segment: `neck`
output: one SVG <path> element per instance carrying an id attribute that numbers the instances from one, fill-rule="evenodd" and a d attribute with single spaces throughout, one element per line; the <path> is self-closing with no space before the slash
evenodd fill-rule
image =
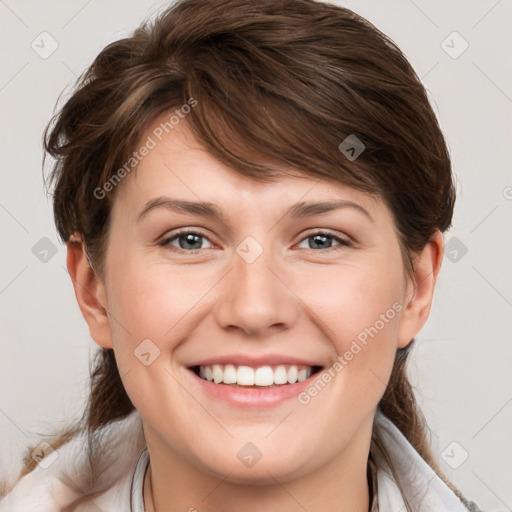
<path id="1" fill-rule="evenodd" d="M 302 477 L 285 481 L 277 479 L 270 474 L 267 483 L 254 485 L 229 482 L 229 475 L 216 477 L 180 460 L 175 456 L 168 458 L 152 457 L 144 483 L 145 512 L 214 512 L 221 510 L 228 512 L 242 509 L 246 512 L 258 512 L 262 510 L 278 510 L 282 512 L 296 512 L 301 509 L 310 512 L 318 512 L 327 510 L 339 512 L 369 512 L 372 496 L 370 474 L 368 467 L 368 455 L 370 438 L 361 457 L 354 458 L 351 453 L 342 453 L 324 465 Z M 161 450 L 155 446 L 153 451 L 148 443 L 150 453 L 162 454 Z M 357 446 L 358 450 L 347 450 L 361 455 L 361 446 Z"/>

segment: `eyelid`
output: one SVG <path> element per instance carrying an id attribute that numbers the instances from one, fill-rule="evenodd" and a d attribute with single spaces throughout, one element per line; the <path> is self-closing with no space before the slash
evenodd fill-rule
<path id="1" fill-rule="evenodd" d="M 165 234 L 157 244 L 165 247 L 166 246 L 170 246 L 170 243 L 169 242 L 177 238 L 181 235 L 191 234 L 195 234 L 207 239 L 213 246 L 217 245 L 210 239 L 210 237 L 204 233 L 201 229 L 191 228 L 182 228 L 175 232 L 170 235 Z M 193 253 L 197 252 L 203 250 L 201 249 L 184 250 L 178 247 L 171 246 L 178 252 Z"/>
<path id="2" fill-rule="evenodd" d="M 330 251 L 335 250 L 340 247 L 352 247 L 355 243 L 353 239 L 347 235 L 325 229 L 317 228 L 317 229 L 303 235 L 302 235 L 300 239 L 295 245 L 299 244 L 311 237 L 319 235 L 327 236 L 337 241 L 339 245 L 325 249 L 321 250 L 309 249 L 302 249 L 314 253 L 325 253 Z"/>
<path id="3" fill-rule="evenodd" d="M 325 235 L 340 239 L 341 240 L 348 243 L 354 243 L 354 240 L 348 235 L 344 233 L 332 230 L 325 228 L 312 228 L 311 230 L 307 230 L 305 234 L 301 235 L 303 237 L 299 240 L 301 241 L 306 238 L 316 235 Z"/>

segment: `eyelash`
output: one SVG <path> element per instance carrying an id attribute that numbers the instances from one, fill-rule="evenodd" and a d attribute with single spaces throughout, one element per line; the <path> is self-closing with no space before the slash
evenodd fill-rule
<path id="1" fill-rule="evenodd" d="M 207 236 L 199 231 L 184 230 L 176 233 L 171 237 L 164 239 L 159 245 L 163 247 L 172 247 L 172 250 L 179 253 L 192 254 L 196 254 L 203 249 L 197 249 L 187 250 L 173 246 L 169 243 L 175 240 L 182 236 L 190 234 L 198 235 L 212 243 Z M 324 231 L 317 231 L 301 239 L 299 243 L 310 238 L 320 235 L 330 238 L 338 242 L 339 246 L 332 247 L 325 249 L 305 249 L 306 251 L 318 253 L 319 252 L 326 252 L 343 247 L 350 247 L 354 244 L 347 239 L 335 235 Z"/>

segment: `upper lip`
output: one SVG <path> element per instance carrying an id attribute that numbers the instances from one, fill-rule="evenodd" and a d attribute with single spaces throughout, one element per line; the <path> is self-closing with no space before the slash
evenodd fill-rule
<path id="1" fill-rule="evenodd" d="M 292 356 L 276 354 L 270 354 L 262 356 L 247 355 L 241 354 L 231 354 L 198 360 L 187 366 L 191 367 L 198 366 L 211 366 L 215 364 L 232 364 L 236 366 L 242 365 L 256 368 L 257 367 L 265 366 L 288 365 L 305 366 L 316 367 L 314 366 L 322 367 L 323 365 L 317 362 L 303 359 Z"/>

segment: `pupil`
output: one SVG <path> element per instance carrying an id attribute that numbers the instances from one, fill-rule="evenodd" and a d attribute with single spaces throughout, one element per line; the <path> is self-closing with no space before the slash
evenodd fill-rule
<path id="1" fill-rule="evenodd" d="M 196 234 L 192 234 L 191 233 L 184 235 L 180 238 L 180 243 L 180 247 L 184 249 L 191 249 L 189 248 L 195 249 L 200 248 L 200 240 L 201 236 Z M 194 242 L 197 246 L 196 247 L 192 247 L 186 246 L 186 244 L 190 244 L 194 245 Z M 184 243 L 181 242 L 182 239 L 186 239 Z"/>
<path id="2" fill-rule="evenodd" d="M 325 247 L 326 240 L 329 238 L 327 235 L 315 235 L 312 237 L 314 241 L 314 245 L 316 245 L 320 247 L 321 248 Z M 317 244 L 317 240 L 319 240 L 319 239 L 323 240 L 319 243 L 321 244 Z M 316 247 L 311 247 L 314 248 L 318 248 Z"/>
<path id="3" fill-rule="evenodd" d="M 180 237 L 180 247 L 184 249 L 187 248 L 197 249 L 200 248 L 200 243 L 201 235 L 189 233 Z M 323 248 L 327 245 L 328 247 L 327 241 L 330 237 L 326 235 L 319 235 L 314 235 L 309 239 L 313 239 L 313 244 L 309 244 L 315 246 L 311 248 Z M 188 244 L 192 244 L 193 247 L 185 246 Z M 185 242 L 181 243 L 184 238 Z"/>

